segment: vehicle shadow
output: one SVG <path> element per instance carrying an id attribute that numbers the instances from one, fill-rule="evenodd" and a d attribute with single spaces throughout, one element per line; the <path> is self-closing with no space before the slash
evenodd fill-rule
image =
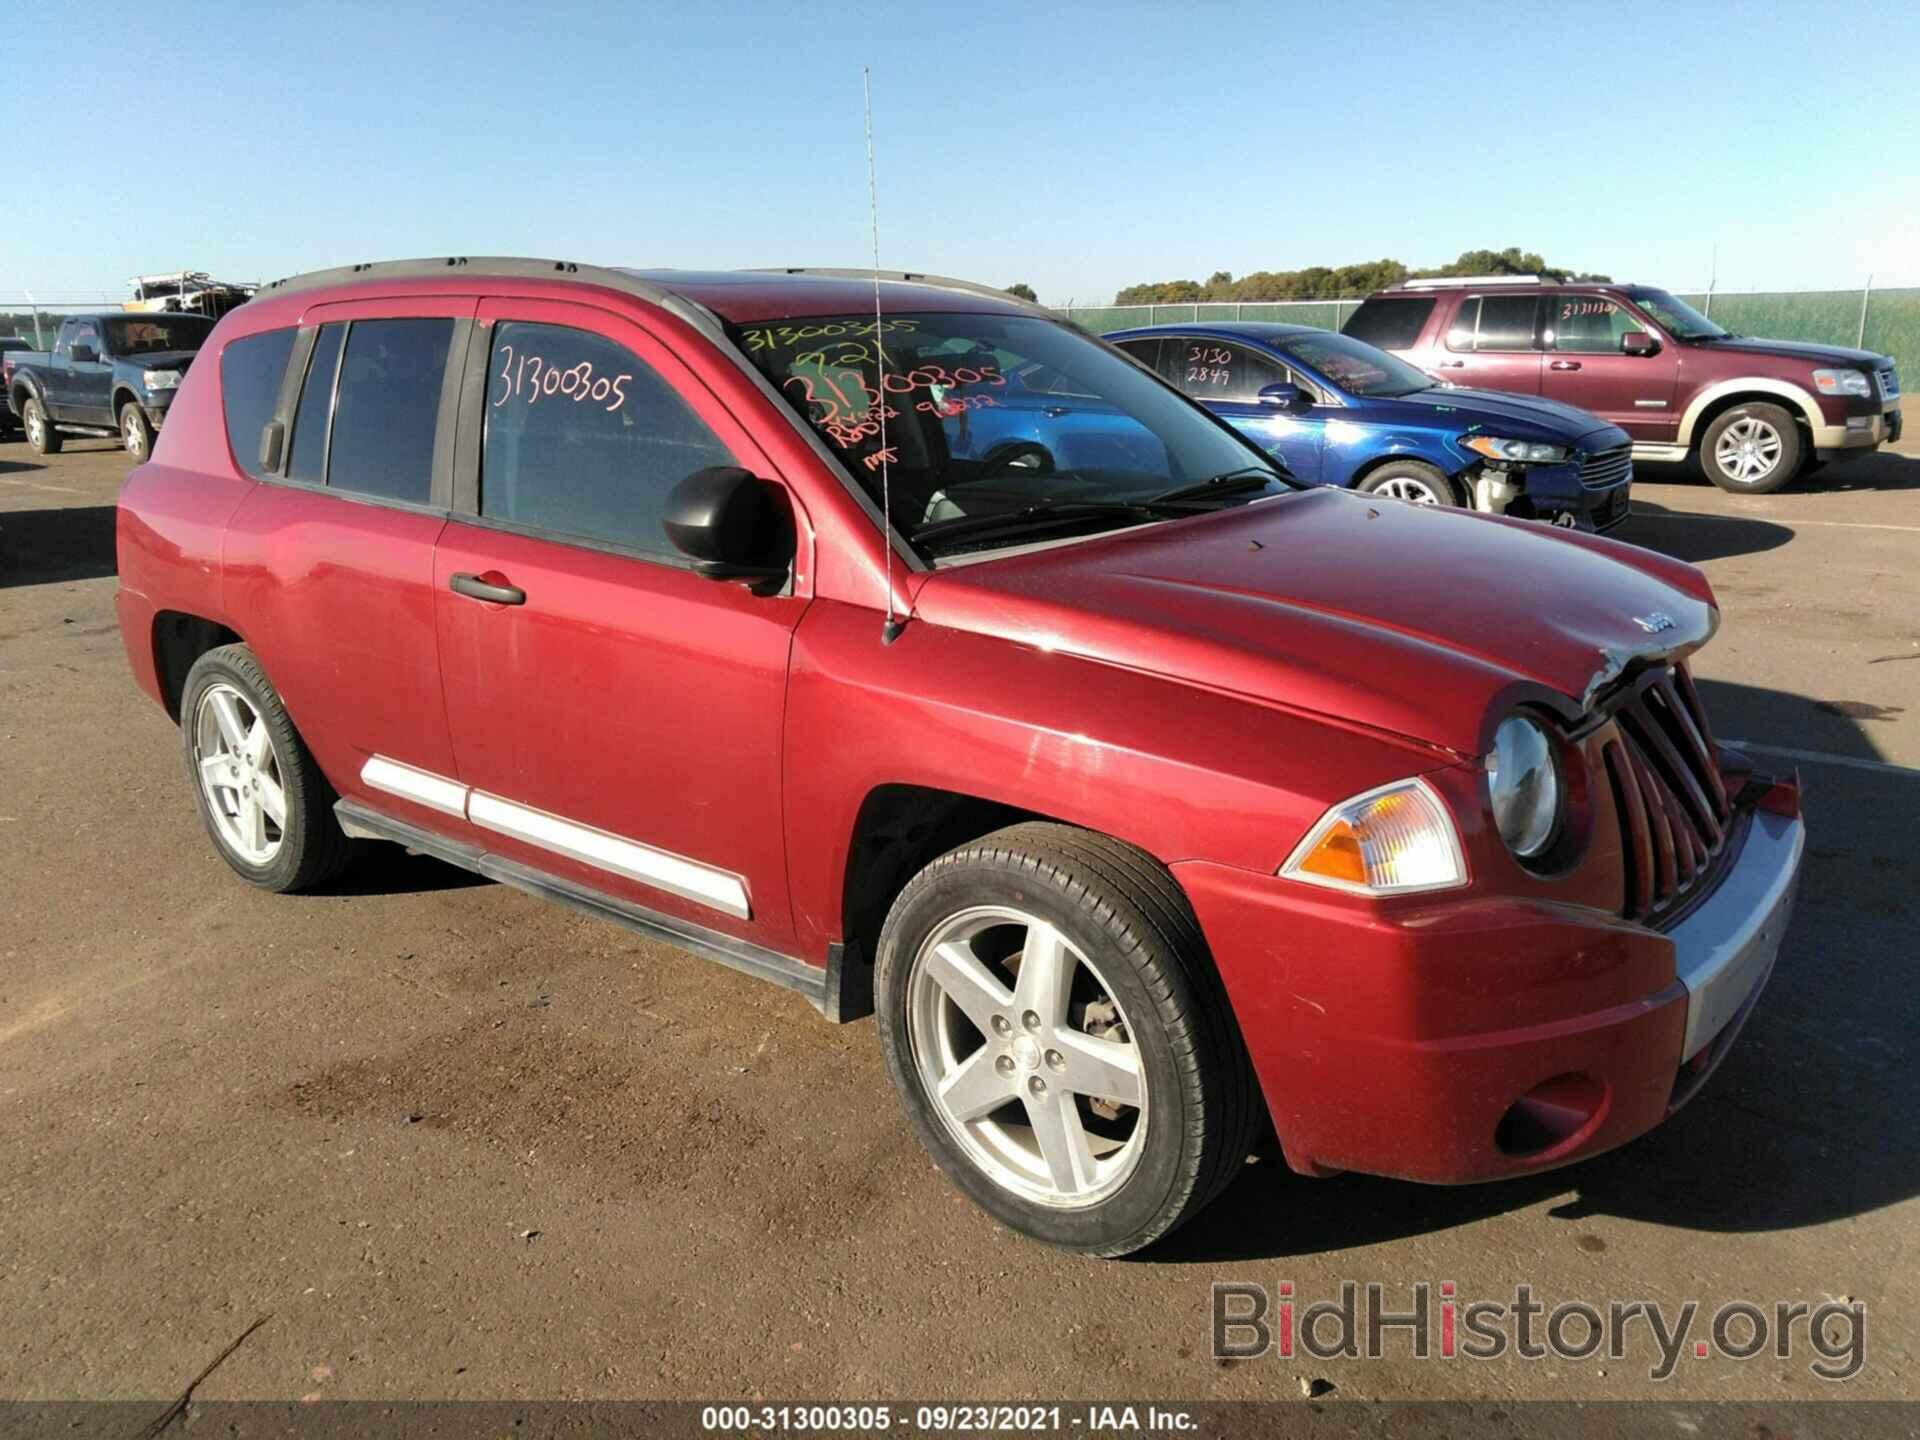
<path id="1" fill-rule="evenodd" d="M 1793 540 L 1795 532 L 1789 526 L 1749 518 L 1675 511 L 1643 499 L 1637 493 L 1632 499 L 1632 514 L 1628 521 L 1612 533 L 1613 537 L 1693 564 L 1776 549 Z"/>
<path id="2" fill-rule="evenodd" d="M 1884 449 L 1860 458 L 1826 463 L 1809 472 L 1803 471 L 1782 493 L 1838 493 L 1854 491 L 1896 491 L 1920 489 L 1920 456 Z M 1635 475 L 1651 483 L 1692 484 L 1711 489 L 1712 483 L 1690 464 L 1665 464 L 1635 461 Z"/>
<path id="3" fill-rule="evenodd" d="M 1821 765 L 1802 772 L 1810 841 L 1789 936 L 1767 990 L 1732 1050 L 1700 1095 L 1656 1130 L 1617 1151 L 1559 1171 L 1476 1186 L 1441 1188 L 1354 1175 L 1316 1181 L 1293 1175 L 1277 1154 L 1250 1165 L 1206 1215 L 1140 1256 L 1142 1261 L 1179 1264 L 1310 1255 L 1443 1231 L 1553 1200 L 1552 1218 L 1570 1223 L 1611 1216 L 1686 1230 L 1742 1234 L 1810 1227 L 1882 1209 L 1920 1195 L 1920 1130 L 1908 1118 L 1920 1108 L 1920 995 L 1899 979 L 1911 970 L 1912 932 L 1920 902 L 1920 867 L 1903 826 L 1920 794 L 1920 776 Z M 1754 687 L 1701 682 L 1702 699 L 1720 734 L 1807 744 L 1798 733 L 1769 729 L 1766 720 L 1811 702 Z M 1840 753 L 1876 756 L 1870 738 L 1858 734 Z M 1749 751 L 1763 771 L 1790 770 L 1792 762 Z"/>
<path id="4" fill-rule="evenodd" d="M 116 574 L 115 528 L 116 506 L 104 505 L 0 512 L 0 588 L 99 578 Z"/>
<path id="5" fill-rule="evenodd" d="M 365 897 L 437 892 L 494 884 L 486 877 L 421 853 L 405 851 L 400 845 L 370 840 L 356 845 L 352 861 L 344 873 L 330 883 L 311 892 L 316 896 Z"/>

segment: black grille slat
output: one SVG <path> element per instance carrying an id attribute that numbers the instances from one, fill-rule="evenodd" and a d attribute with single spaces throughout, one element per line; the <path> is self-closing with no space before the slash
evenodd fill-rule
<path id="1" fill-rule="evenodd" d="M 1615 736 L 1606 742 L 1605 753 L 1620 825 L 1625 882 L 1622 913 L 1629 918 L 1648 919 L 1674 904 L 1705 876 L 1722 848 L 1732 814 L 1699 698 L 1683 666 L 1659 671 L 1643 680 L 1615 711 Z"/>
<path id="2" fill-rule="evenodd" d="M 1582 462 L 1581 483 L 1588 488 L 1605 488 L 1629 477 L 1632 469 L 1631 446 L 1621 446 L 1587 456 Z"/>

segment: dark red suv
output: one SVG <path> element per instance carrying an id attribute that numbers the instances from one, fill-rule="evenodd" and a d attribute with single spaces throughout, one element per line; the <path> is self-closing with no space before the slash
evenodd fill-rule
<path id="1" fill-rule="evenodd" d="M 1101 1255 L 1138 1249 L 1200 1208 L 1231 1179 L 1266 1126 L 1302 1174 L 1358 1169 L 1442 1183 L 1528 1173 L 1623 1144 L 1688 1099 L 1725 1052 L 1772 972 L 1804 847 L 1796 791 L 1714 742 L 1685 662 L 1718 621 L 1706 580 L 1691 566 L 1596 536 L 1294 482 L 1228 427 L 1120 351 L 998 291 L 925 277 L 616 271 L 547 262 L 459 260 L 368 265 L 274 284 L 219 323 L 119 507 L 119 615 L 135 679 L 180 723 L 190 793 L 218 852 L 243 879 L 273 891 L 323 885 L 361 839 L 406 845 L 798 991 L 837 1020 L 877 1010 L 884 1053 L 914 1128 L 957 1183 L 1012 1228 Z"/>
<path id="2" fill-rule="evenodd" d="M 1492 276 L 1408 281 L 1366 299 L 1343 328 L 1344 332 L 1392 352 L 1455 385 L 1546 396 L 1582 407 L 1629 432 L 1635 461 L 1693 461 L 1708 478 L 1733 493 L 1769 493 L 1788 483 L 1806 463 L 1862 456 L 1901 434 L 1900 388 L 1894 360 L 1871 352 L 1809 343 L 1762 340 L 1733 335 L 1666 291 L 1642 285 L 1544 281 L 1539 277 Z"/>

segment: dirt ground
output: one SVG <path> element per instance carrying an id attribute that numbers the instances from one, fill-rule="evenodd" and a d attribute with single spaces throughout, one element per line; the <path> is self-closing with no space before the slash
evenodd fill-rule
<path id="1" fill-rule="evenodd" d="M 1706 1093 L 1661 1130 L 1611 1156 L 1533 1180 L 1445 1191 L 1357 1177 L 1315 1181 L 1256 1164 L 1203 1219 L 1144 1257 L 1114 1264 L 1059 1255 L 1001 1231 L 948 1187 L 914 1143 L 887 1087 L 872 1023 L 832 1027 L 794 996 L 528 896 L 383 846 L 331 894 L 275 898 L 243 887 L 215 856 L 193 813 L 174 727 L 131 685 L 112 608 L 114 495 L 129 461 L 104 441 L 44 460 L 0 441 L 0 1385 L 5 1398 L 170 1398 L 259 1316 L 271 1316 L 199 1388 L 200 1397 L 1293 1398 L 1303 1376 L 1332 1381 L 1335 1397 L 1774 1399 L 1912 1395 L 1920 1174 L 1915 821 L 1920 802 L 1920 447 L 1825 471 L 1772 498 L 1734 498 L 1683 476 L 1643 473 L 1627 538 L 1704 565 L 1721 597 L 1725 625 L 1697 666 L 1718 731 L 1805 778 L 1811 846 L 1794 925 L 1765 1002 Z M 1664 1383 L 1644 1338 L 1621 1360 L 1418 1360 L 1403 1341 L 1384 1360 L 1210 1359 L 1210 1281 L 1291 1282 L 1302 1301 L 1379 1280 L 1402 1309 L 1416 1280 L 1495 1298 L 1526 1282 L 1546 1302 L 1863 1301 L 1864 1368 L 1840 1385 L 1815 1377 L 1810 1355 L 1686 1358 Z"/>

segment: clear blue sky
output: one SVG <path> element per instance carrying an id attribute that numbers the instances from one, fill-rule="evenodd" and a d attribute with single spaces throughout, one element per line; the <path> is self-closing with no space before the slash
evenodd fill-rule
<path id="1" fill-rule="evenodd" d="M 1715 244 L 1721 289 L 1920 283 L 1920 4 L 1866 0 L 1840 5 L 1203 4 L 787 3 L 350 3 L 71 5 L 41 0 L 6 7 L 7 202 L 0 209 L 0 294 L 121 288 L 133 272 L 184 267 L 261 280 L 330 264 L 418 255 L 512 253 L 642 265 L 866 264 L 869 249 L 859 67 L 873 64 L 883 263 L 1002 283 L 1025 280 L 1051 302 L 1104 300 L 1126 282 L 1381 258 L 1437 264 L 1470 247 L 1520 245 L 1559 263 L 1682 288 L 1705 285 Z"/>

